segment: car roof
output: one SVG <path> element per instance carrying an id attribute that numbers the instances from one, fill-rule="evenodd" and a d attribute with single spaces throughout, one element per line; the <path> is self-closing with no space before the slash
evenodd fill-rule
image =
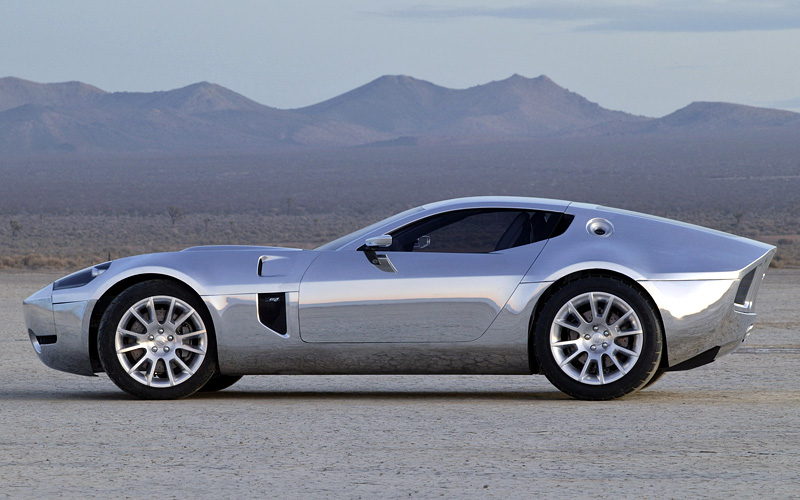
<path id="1" fill-rule="evenodd" d="M 566 209 L 570 205 L 569 201 L 541 198 L 506 196 L 477 196 L 473 197 L 465 197 L 446 200 L 430 203 L 422 206 L 421 208 L 426 211 L 435 212 L 446 210 L 476 208 L 485 208 L 489 207 L 498 208 L 517 208 L 532 209 L 556 211 L 560 212 Z"/>

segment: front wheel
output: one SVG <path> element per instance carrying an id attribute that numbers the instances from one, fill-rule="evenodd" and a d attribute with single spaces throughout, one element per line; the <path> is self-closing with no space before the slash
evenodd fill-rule
<path id="1" fill-rule="evenodd" d="M 561 391 L 577 399 L 594 400 L 606 400 L 620 397 L 644 387 L 657 371 L 662 353 L 662 333 L 655 308 L 644 294 L 630 284 L 610 276 L 595 276 L 571 281 L 556 291 L 546 302 L 534 327 L 533 339 L 535 356 L 544 374 Z"/>
<path id="2" fill-rule="evenodd" d="M 124 391 L 142 399 L 176 399 L 186 397 L 201 389 L 210 380 L 216 369 L 216 347 L 213 329 L 207 309 L 200 299 L 184 287 L 176 283 L 163 280 L 151 280 L 131 286 L 113 300 L 101 319 L 98 336 L 98 352 L 103 368 L 111 380 Z"/>

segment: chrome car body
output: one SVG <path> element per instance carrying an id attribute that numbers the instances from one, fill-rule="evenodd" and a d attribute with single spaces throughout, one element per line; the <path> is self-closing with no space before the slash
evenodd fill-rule
<path id="1" fill-rule="evenodd" d="M 655 303 L 665 342 L 661 366 L 664 370 L 697 367 L 736 349 L 754 326 L 756 293 L 775 250 L 770 245 L 708 229 L 646 215 L 594 205 L 542 199 L 502 197 L 477 197 L 444 201 L 409 210 L 313 250 L 260 247 L 213 246 L 124 258 L 87 270 L 76 286 L 50 285 L 24 300 L 25 317 L 32 345 L 47 367 L 88 376 L 104 370 L 97 349 L 98 326 L 111 300 L 134 283 L 157 278 L 181 282 L 199 296 L 207 307 L 216 337 L 218 372 L 225 375 L 266 374 L 531 374 L 539 371 L 530 349 L 532 324 L 541 299 L 570 277 L 600 272 L 632 283 Z M 554 214 L 562 221 L 549 238 L 484 253 L 397 251 L 385 236 L 399 233 L 414 224 L 460 210 L 511 209 Z M 415 242 L 415 249 L 430 242 L 425 235 Z"/>

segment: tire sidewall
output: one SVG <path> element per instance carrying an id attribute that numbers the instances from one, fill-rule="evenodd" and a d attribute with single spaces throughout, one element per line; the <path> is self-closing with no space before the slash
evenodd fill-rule
<path id="1" fill-rule="evenodd" d="M 616 278 L 608 276 L 592 276 L 566 283 L 549 297 L 543 307 L 534 327 L 533 338 L 533 350 L 540 368 L 550 382 L 563 392 L 578 399 L 605 400 L 619 397 L 644 387 L 653 376 L 658 368 L 662 353 L 662 330 L 655 307 L 646 295 L 631 285 Z M 603 385 L 584 384 L 570 377 L 559 367 L 552 354 L 550 343 L 550 330 L 556 315 L 563 305 L 575 297 L 588 292 L 603 292 L 612 294 L 622 299 L 632 307 L 642 324 L 642 349 L 639 357 L 633 368 L 619 380 Z"/>
<path id="2" fill-rule="evenodd" d="M 102 317 L 98 331 L 98 352 L 101 363 L 107 375 L 118 387 L 132 395 L 144 399 L 179 399 L 195 393 L 207 383 L 216 371 L 217 359 L 215 334 L 210 315 L 204 303 L 189 289 L 174 282 L 163 280 L 150 280 L 133 285 L 122 292 L 111 302 Z M 139 301 L 152 296 L 170 296 L 186 302 L 200 315 L 207 332 L 207 349 L 202 364 L 189 379 L 175 386 L 159 388 L 147 386 L 132 378 L 122 366 L 116 354 L 115 339 L 117 326 L 128 309 Z"/>

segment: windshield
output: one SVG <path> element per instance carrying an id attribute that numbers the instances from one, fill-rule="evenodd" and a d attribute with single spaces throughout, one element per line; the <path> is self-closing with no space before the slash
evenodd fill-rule
<path id="1" fill-rule="evenodd" d="M 339 248 L 352 241 L 362 237 L 368 234 L 377 228 L 390 223 L 401 219 L 409 215 L 420 212 L 424 210 L 422 207 L 416 207 L 392 216 L 391 216 L 359 230 L 348 234 L 314 249 L 317 250 L 336 250 Z"/>

